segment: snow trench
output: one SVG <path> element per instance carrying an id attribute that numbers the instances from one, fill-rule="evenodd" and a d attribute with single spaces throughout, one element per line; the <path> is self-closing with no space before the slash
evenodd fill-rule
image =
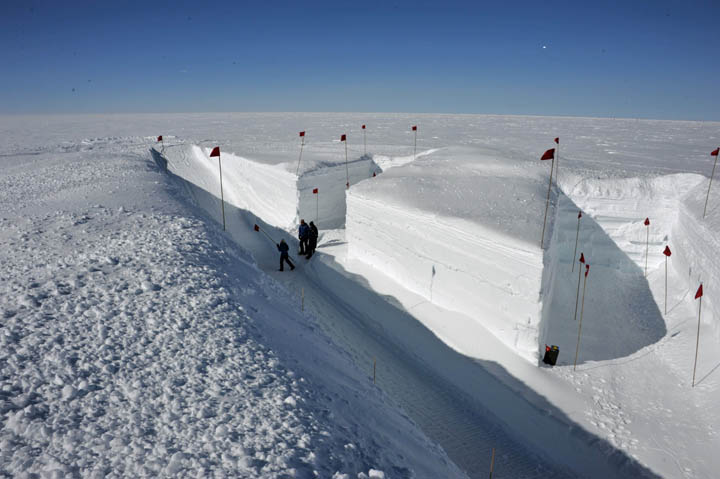
<path id="1" fill-rule="evenodd" d="M 559 409 L 496 363 L 487 361 L 478 362 L 454 350 L 416 320 L 394 301 L 375 292 L 360 278 L 353 278 L 338 265 L 313 260 L 309 265 L 313 274 L 303 275 L 307 295 L 311 295 L 316 285 L 316 301 L 324 301 L 328 317 L 317 317 L 323 329 L 348 350 L 359 366 L 375 357 L 379 359 L 379 384 L 422 427 L 423 431 L 445 448 L 449 456 L 473 477 L 485 477 L 490 448 L 500 446 L 504 456 L 496 458 L 496 466 L 512 477 L 534 477 L 550 475 L 554 477 L 612 477 L 618 474 L 636 477 L 655 477 L 652 473 L 607 442 L 587 432 Z M 276 242 L 281 236 L 293 245 L 294 241 L 290 233 L 256 218 L 252 212 L 226 205 L 227 231 L 236 242 L 251 251 L 259 267 L 268 271 L 276 268 L 277 254 L 267 243 L 268 239 L 252 231 L 253 221 L 258 222 Z M 219 198 L 209 190 L 180 177 L 192 201 L 220 223 Z M 154 152 L 155 160 L 162 166 L 161 154 Z M 367 310 L 373 311 L 374 317 L 368 316 Z M 549 436 L 558 440 L 549 442 Z"/>

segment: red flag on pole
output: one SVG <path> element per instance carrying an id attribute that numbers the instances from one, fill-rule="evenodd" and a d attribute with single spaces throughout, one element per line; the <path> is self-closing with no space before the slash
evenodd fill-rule
<path id="1" fill-rule="evenodd" d="M 217 147 L 214 147 L 210 155 L 210 157 L 219 157 L 220 155 L 220 151 L 219 146 L 215 146 Z"/>
<path id="2" fill-rule="evenodd" d="M 703 288 L 702 283 L 697 291 L 694 299 L 698 299 L 702 297 L 703 295 Z"/>
<path id="3" fill-rule="evenodd" d="M 256 223 L 254 226 L 254 230 L 256 231 L 260 231 L 260 229 L 258 225 Z"/>
<path id="4" fill-rule="evenodd" d="M 553 148 L 548 150 L 542 155 L 541 160 L 550 160 L 554 159 L 554 157 L 555 149 Z"/>
<path id="5" fill-rule="evenodd" d="M 301 131 L 300 133 L 299 131 L 299 136 L 302 137 L 306 136 L 305 135 L 305 131 Z"/>
<path id="6" fill-rule="evenodd" d="M 668 257 L 672 254 L 670 249 L 669 246 L 666 246 L 665 250 L 663 252 L 664 255 Z"/>
<path id="7" fill-rule="evenodd" d="M 711 156 L 718 156 L 718 155 L 720 151 L 720 147 L 718 148 L 717 148 L 711 152 Z"/>
<path id="8" fill-rule="evenodd" d="M 346 134 L 342 134 L 340 140 L 341 141 L 346 141 Z"/>
<path id="9" fill-rule="evenodd" d="M 416 126 L 412 126 L 412 131 L 417 131 L 417 126 L 415 125 Z"/>
<path id="10" fill-rule="evenodd" d="M 312 192 L 314 194 L 318 194 L 319 191 L 318 188 L 314 188 Z"/>
<path id="11" fill-rule="evenodd" d="M 554 140 L 555 143 L 558 144 L 559 144 L 559 137 L 556 137 Z"/>
<path id="12" fill-rule="evenodd" d="M 361 128 L 364 130 L 365 128 L 366 130 L 366 126 L 364 123 Z"/>
<path id="13" fill-rule="evenodd" d="M 585 277 L 587 277 L 589 272 L 590 266 L 591 265 L 587 264 L 586 265 Z"/>
<path id="14" fill-rule="evenodd" d="M 581 251 L 581 255 L 579 261 L 579 262 L 584 263 L 585 263 L 585 260 L 584 255 Z"/>
<path id="15" fill-rule="evenodd" d="M 578 212 L 578 219 L 582 218 L 582 213 L 580 212 Z"/>
<path id="16" fill-rule="evenodd" d="M 646 218 L 644 222 L 645 227 L 646 226 L 649 226 L 650 225 L 650 221 L 649 218 Z"/>
<path id="17" fill-rule="evenodd" d="M 160 142 L 164 141 L 163 140 L 163 136 L 161 135 L 157 137 L 157 141 Z"/>

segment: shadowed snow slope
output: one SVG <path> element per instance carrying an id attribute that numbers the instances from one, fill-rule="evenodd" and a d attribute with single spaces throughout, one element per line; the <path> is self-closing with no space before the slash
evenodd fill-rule
<path id="1" fill-rule="evenodd" d="M 375 181 L 359 184 L 348 193 L 347 237 L 349 256 L 367 263 L 437 305 L 466 314 L 530 361 L 536 361 L 540 317 L 543 258 L 539 243 L 541 233 L 547 184 L 539 169 L 515 163 L 511 166 L 479 149 L 463 147 L 444 149 L 405 166 L 389 170 Z M 464 334 L 461 324 L 452 332 L 445 331 L 442 338 L 452 345 Z"/>

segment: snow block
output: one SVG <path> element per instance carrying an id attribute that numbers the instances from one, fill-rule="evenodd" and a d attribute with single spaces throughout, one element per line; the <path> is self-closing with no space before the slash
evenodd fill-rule
<path id="1" fill-rule="evenodd" d="M 307 221 L 315 221 L 321 229 L 341 228 L 345 221 L 345 196 L 348 180 L 351 186 L 381 171 L 370 154 L 351 157 L 346 165 L 338 152 L 333 155 L 308 154 L 302 163 L 303 167 L 297 170 L 297 160 L 278 163 L 278 157 L 266 158 L 259 154 L 257 158 L 248 158 L 221 150 L 224 200 L 229 204 L 243 210 L 250 211 L 267 224 L 289 231 L 295 231 L 301 217 Z M 196 184 L 219 198 L 220 194 L 219 166 L 217 158 L 209 158 L 211 147 L 192 145 L 178 145 L 173 148 L 166 148 L 162 155 L 167 161 L 167 167 L 169 171 Z M 205 171 L 197 172 L 198 166 Z M 318 194 L 312 192 L 317 188 Z"/>
<path id="2" fill-rule="evenodd" d="M 543 271 L 543 253 L 539 246 L 548 183 L 538 168 L 513 166 L 469 148 L 454 148 L 386 172 L 378 181 L 362 183 L 348 192 L 346 230 L 349 257 L 368 263 L 413 292 L 444 308 L 462 313 L 476 321 L 523 357 L 534 363 L 538 358 L 538 332 L 542 308 L 540 299 Z M 462 338 L 464 328 L 458 327 L 450 335 Z M 454 337 L 442 337 L 452 347 Z"/>

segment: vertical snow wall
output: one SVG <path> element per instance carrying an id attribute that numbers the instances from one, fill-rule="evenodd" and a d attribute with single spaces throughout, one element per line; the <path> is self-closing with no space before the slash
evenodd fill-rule
<path id="1" fill-rule="evenodd" d="M 226 203 L 250 212 L 268 224 L 293 233 L 301 217 L 308 221 L 317 220 L 320 229 L 330 229 L 343 227 L 345 223 L 345 196 L 347 179 L 351 185 L 372 177 L 372 173 L 381 171 L 369 154 L 345 163 L 317 163 L 297 176 L 291 163 L 263 163 L 230 153 L 222 152 L 223 193 Z M 193 145 L 179 145 L 164 149 L 162 156 L 167 159 L 169 170 L 219 198 L 220 192 L 219 168 L 217 158 L 209 158 L 210 148 Z M 312 192 L 317 188 L 318 194 Z"/>

